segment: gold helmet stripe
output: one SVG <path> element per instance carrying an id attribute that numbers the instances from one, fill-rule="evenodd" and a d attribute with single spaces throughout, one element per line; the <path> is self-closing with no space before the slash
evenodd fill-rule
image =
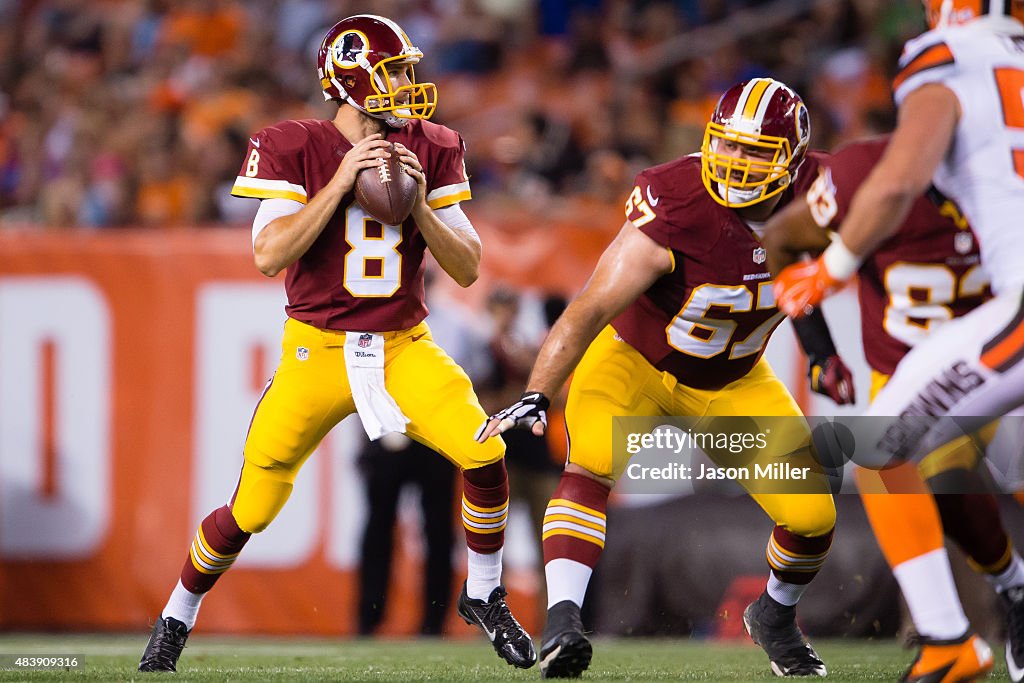
<path id="1" fill-rule="evenodd" d="M 737 109 L 742 111 L 742 118 L 747 119 L 755 119 L 762 100 L 770 85 L 775 82 L 770 79 L 762 78 L 754 80 L 753 85 L 746 94 L 747 95 L 745 103 L 738 103 Z"/>

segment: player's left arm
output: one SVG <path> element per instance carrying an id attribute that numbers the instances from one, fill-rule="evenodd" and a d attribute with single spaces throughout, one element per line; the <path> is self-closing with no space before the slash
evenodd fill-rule
<path id="1" fill-rule="evenodd" d="M 829 230 L 838 212 L 838 204 L 829 175 L 823 170 L 804 197 L 795 199 L 771 217 L 760 240 L 768 252 L 768 265 L 773 274 L 802 259 L 809 253 L 816 256 L 829 246 L 831 240 Z M 839 355 L 826 320 L 820 308 L 805 317 L 793 321 L 794 330 L 808 361 L 808 380 L 812 390 L 829 398 L 838 405 L 852 404 L 856 401 L 852 374 Z"/>
<path id="2" fill-rule="evenodd" d="M 415 153 L 400 143 L 395 143 L 400 159 L 407 168 L 407 172 L 417 181 L 417 196 L 411 214 L 424 237 L 430 251 L 442 269 L 462 287 L 468 287 L 478 278 L 482 247 L 478 235 L 461 210 L 448 212 L 452 217 L 452 224 L 447 223 L 427 204 L 427 180 L 421 163 Z"/>
<path id="3" fill-rule="evenodd" d="M 836 347 L 826 320 L 819 307 L 804 317 L 793 321 L 794 330 L 808 361 L 808 379 L 811 390 L 829 398 L 838 405 L 848 405 L 856 402 L 853 375 L 840 356 Z"/>

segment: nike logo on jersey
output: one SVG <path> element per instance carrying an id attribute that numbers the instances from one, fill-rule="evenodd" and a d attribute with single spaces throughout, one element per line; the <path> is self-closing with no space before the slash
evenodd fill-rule
<path id="1" fill-rule="evenodd" d="M 646 193 L 649 205 L 654 208 L 660 201 L 660 197 L 656 198 L 652 196 L 651 191 L 649 185 L 646 189 Z"/>
<path id="2" fill-rule="evenodd" d="M 254 148 L 260 148 L 260 141 L 254 138 L 250 138 L 250 142 Z"/>
<path id="3" fill-rule="evenodd" d="M 425 333 L 424 334 L 414 335 L 411 338 L 411 342 L 415 342 L 424 337 Z"/>

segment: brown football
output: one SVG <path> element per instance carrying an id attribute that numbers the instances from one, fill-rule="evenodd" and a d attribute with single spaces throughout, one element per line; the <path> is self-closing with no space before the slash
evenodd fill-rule
<path id="1" fill-rule="evenodd" d="M 362 169 L 356 177 L 355 190 L 355 198 L 362 208 L 374 219 L 385 225 L 400 225 L 409 216 L 417 195 L 417 184 L 415 179 L 404 171 L 404 166 L 399 160 L 398 152 L 392 143 L 386 150 L 392 155 L 384 160 L 380 166 Z"/>

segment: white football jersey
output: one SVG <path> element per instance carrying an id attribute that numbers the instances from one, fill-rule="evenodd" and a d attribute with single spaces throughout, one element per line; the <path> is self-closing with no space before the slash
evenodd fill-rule
<path id="1" fill-rule="evenodd" d="M 939 83 L 953 91 L 958 98 L 962 113 L 955 132 L 952 147 L 933 177 L 934 186 L 958 204 L 979 239 L 983 263 L 991 275 L 993 290 L 997 293 L 1024 285 L 1024 26 L 1015 20 L 1005 17 L 983 17 L 962 25 L 929 31 L 907 43 L 900 61 L 900 72 L 893 84 L 897 106 L 913 91 L 928 83 Z"/>

